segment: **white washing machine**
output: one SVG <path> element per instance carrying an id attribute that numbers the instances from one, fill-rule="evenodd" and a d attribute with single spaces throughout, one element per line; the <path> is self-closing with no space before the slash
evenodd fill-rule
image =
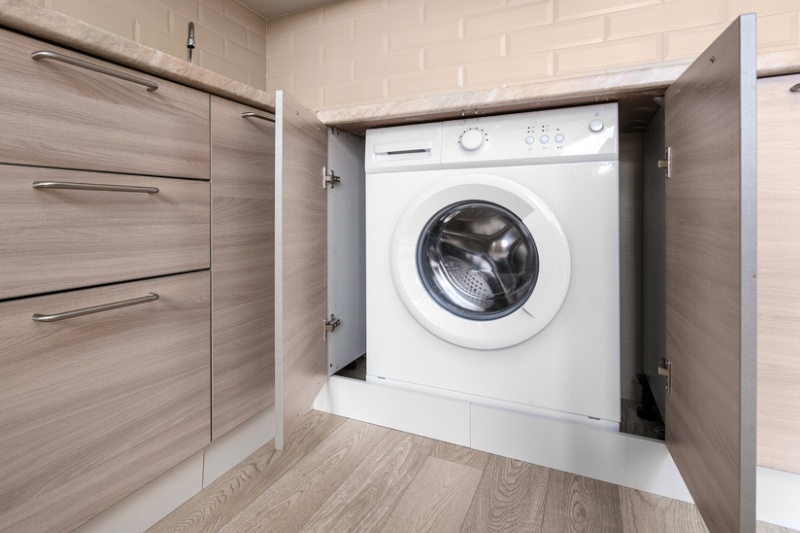
<path id="1" fill-rule="evenodd" d="M 366 144 L 367 380 L 512 409 L 618 429 L 620 410 L 619 229 L 618 188 L 618 124 L 616 103 L 368 130 Z"/>

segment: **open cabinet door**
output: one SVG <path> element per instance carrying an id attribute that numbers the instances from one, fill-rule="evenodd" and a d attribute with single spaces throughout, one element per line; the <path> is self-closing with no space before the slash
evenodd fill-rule
<path id="1" fill-rule="evenodd" d="M 666 356 L 671 368 L 666 403 L 667 445 L 711 533 L 720 532 L 755 532 L 756 414 L 756 98 L 755 15 L 744 15 L 732 24 L 666 92 L 666 144 L 671 150 L 671 165 L 666 183 Z"/>
<path id="2" fill-rule="evenodd" d="M 327 128 L 311 113 L 282 91 L 276 91 L 275 210 L 275 332 L 276 448 L 281 450 L 296 427 L 301 416 L 311 410 L 315 398 L 327 378 L 327 353 L 324 335 L 324 322 L 327 311 L 326 275 L 327 269 L 327 199 L 323 176 L 327 153 Z"/>

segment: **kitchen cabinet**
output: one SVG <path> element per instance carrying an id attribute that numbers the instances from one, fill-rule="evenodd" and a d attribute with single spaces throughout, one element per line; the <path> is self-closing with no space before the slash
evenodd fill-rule
<path id="1" fill-rule="evenodd" d="M 210 356 L 211 287 L 210 272 L 209 95 L 4 30 L 0 30 L 0 74 L 5 82 L 0 90 L 0 248 L 0 402 L 0 531 L 69 531 L 205 447 L 211 439 Z"/>
<path id="2" fill-rule="evenodd" d="M 0 531 L 69 531 L 209 443 L 209 273 L 205 271 L 8 301 L 0 303 L 0 403 L 0 517 Z M 36 321 L 37 314 L 53 314 L 143 298 L 139 304 L 54 321 Z"/>
<path id="3" fill-rule="evenodd" d="M 667 396 L 667 445 L 711 532 L 755 530 L 755 133 L 755 15 L 745 15 L 733 23 L 666 92 L 666 142 L 671 148 L 671 176 L 666 186 L 666 234 L 667 294 L 671 294 L 666 302 L 667 358 L 671 363 L 672 392 Z M 297 413 L 307 411 L 319 385 L 317 376 L 325 361 L 320 325 L 326 312 L 315 292 L 324 276 L 324 270 L 286 268 L 325 262 L 319 257 L 325 245 L 314 237 L 323 222 L 314 218 L 325 210 L 320 181 L 324 159 L 311 163 L 321 151 L 320 125 L 304 115 L 291 100 L 279 92 L 277 100 L 276 201 L 276 344 L 278 435 L 288 439 Z M 303 133 L 306 159 L 296 162 L 293 138 Z M 282 214 L 302 207 L 306 216 L 293 218 Z M 289 137 L 287 153 L 282 153 L 281 135 Z M 297 303 L 302 301 L 304 314 L 300 318 Z"/>
<path id="4" fill-rule="evenodd" d="M 216 439 L 251 416 L 274 403 L 275 392 L 274 345 L 274 190 L 275 127 L 270 114 L 228 100 L 211 96 L 212 208 L 211 220 L 212 232 L 211 256 L 212 274 L 212 438 Z"/>
<path id="5" fill-rule="evenodd" d="M 208 95 L 198 91 L 8 31 L 1 31 L 0 48 L 3 54 L 3 83 L 0 87 L 0 163 L 5 163 L 164 176 L 209 179 L 208 126 Z"/>

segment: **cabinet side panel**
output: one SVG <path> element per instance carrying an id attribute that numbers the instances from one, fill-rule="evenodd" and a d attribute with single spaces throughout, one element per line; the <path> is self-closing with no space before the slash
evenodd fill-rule
<path id="1" fill-rule="evenodd" d="M 796 130 L 800 117 L 800 94 L 790 92 L 789 88 L 800 81 L 800 75 L 760 79 L 758 85 L 758 272 L 758 465 L 800 474 L 800 355 L 800 216 L 800 182 L 797 178 L 797 161 L 800 156 L 800 133 Z"/>

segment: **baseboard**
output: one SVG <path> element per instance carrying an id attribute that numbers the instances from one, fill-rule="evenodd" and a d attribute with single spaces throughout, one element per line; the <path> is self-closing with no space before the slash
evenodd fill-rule
<path id="1" fill-rule="evenodd" d="M 108 509 L 92 518 L 72 533 L 142 533 L 166 516 L 273 438 L 275 434 L 275 424 L 274 405 L 252 417 L 206 447 Z"/>

